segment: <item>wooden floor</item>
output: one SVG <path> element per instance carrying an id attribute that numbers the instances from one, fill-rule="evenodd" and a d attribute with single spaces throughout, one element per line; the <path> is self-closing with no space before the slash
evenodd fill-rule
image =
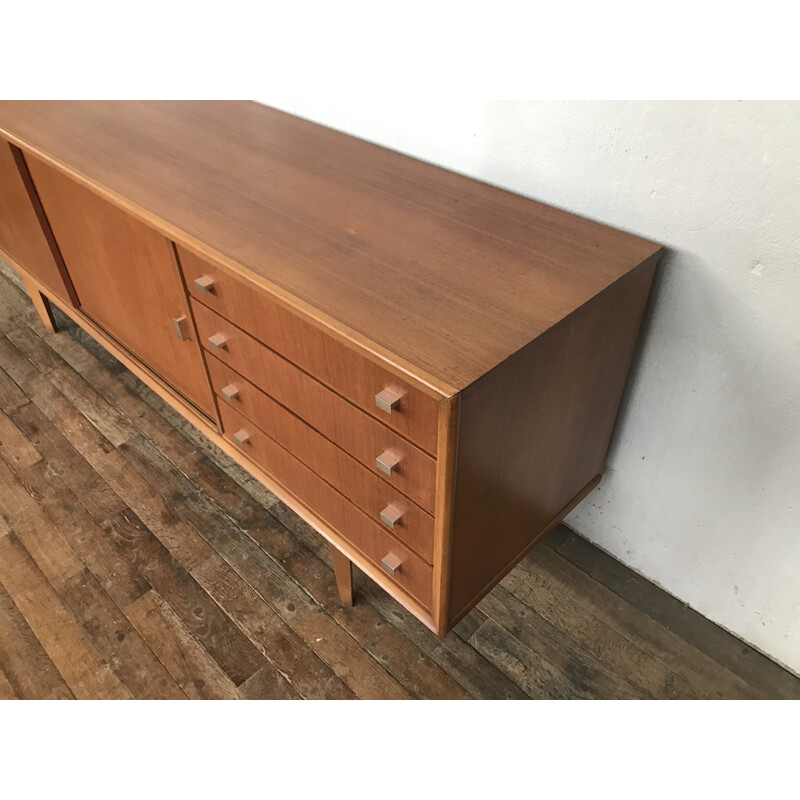
<path id="1" fill-rule="evenodd" d="M 62 333 L 47 335 L 9 268 L 0 267 L 0 698 L 799 698 L 800 680 L 562 527 L 552 533 L 442 641 L 373 584 L 357 573 L 355 607 L 339 606 L 326 542 L 192 428 L 64 316 L 57 313 Z"/>

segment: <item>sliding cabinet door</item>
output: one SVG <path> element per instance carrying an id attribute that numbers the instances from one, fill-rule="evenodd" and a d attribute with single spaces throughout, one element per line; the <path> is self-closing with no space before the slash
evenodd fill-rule
<path id="1" fill-rule="evenodd" d="M 48 241 L 49 232 L 36 197 L 32 189 L 24 160 L 20 151 L 0 138 L 0 251 L 45 286 L 56 297 L 72 303 L 76 300 L 57 250 L 52 246 L 52 237 Z"/>
<path id="2" fill-rule="evenodd" d="M 148 366 L 199 408 L 214 418 L 214 402 L 172 244 L 167 238 L 54 168 L 34 158 L 28 158 L 28 166 L 39 197 L 80 300 L 80 308 Z"/>

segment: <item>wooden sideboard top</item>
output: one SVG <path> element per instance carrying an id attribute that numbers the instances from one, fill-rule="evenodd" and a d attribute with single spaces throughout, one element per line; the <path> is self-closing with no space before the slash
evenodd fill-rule
<path id="1" fill-rule="evenodd" d="M 252 102 L 4 101 L 0 103 L 0 133 L 18 146 L 56 165 L 182 243 L 246 274 L 282 295 L 297 299 L 305 310 L 408 371 L 447 396 L 460 391 L 631 270 L 662 251 L 657 244 Z"/>

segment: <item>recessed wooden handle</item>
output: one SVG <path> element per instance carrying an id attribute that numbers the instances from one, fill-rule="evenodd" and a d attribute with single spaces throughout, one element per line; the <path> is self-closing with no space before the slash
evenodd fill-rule
<path id="1" fill-rule="evenodd" d="M 399 571 L 404 559 L 392 553 L 388 553 L 381 561 L 381 565 L 389 574 L 394 575 Z"/>
<path id="2" fill-rule="evenodd" d="M 385 451 L 376 458 L 376 467 L 387 475 L 392 476 L 394 471 L 402 460 L 391 451 Z"/>
<path id="3" fill-rule="evenodd" d="M 221 393 L 224 399 L 231 402 L 238 397 L 239 393 L 238 387 L 234 384 L 230 384 L 222 388 Z"/>
<path id="4" fill-rule="evenodd" d="M 397 503 L 392 503 L 385 508 L 380 513 L 380 519 L 388 528 L 394 530 L 395 526 L 401 519 L 405 511 L 404 507 Z"/>
<path id="5" fill-rule="evenodd" d="M 196 279 L 194 282 L 195 289 L 202 294 L 214 292 L 215 281 L 208 276 L 205 275 Z"/>
<path id="6" fill-rule="evenodd" d="M 399 393 L 389 388 L 386 388 L 375 395 L 375 403 L 378 408 L 389 414 L 398 409 L 399 404 L 403 393 Z"/>
<path id="7" fill-rule="evenodd" d="M 218 351 L 222 349 L 226 349 L 226 342 L 228 341 L 228 337 L 222 333 L 218 333 L 208 338 L 208 343 L 213 350 Z"/>
<path id="8" fill-rule="evenodd" d="M 250 438 L 249 432 L 242 428 L 233 435 L 233 439 L 236 444 L 241 447 L 245 445 L 249 442 Z"/>
<path id="9" fill-rule="evenodd" d="M 184 341 L 189 339 L 189 331 L 188 318 L 184 315 L 177 318 L 173 318 L 173 323 L 179 340 Z"/>

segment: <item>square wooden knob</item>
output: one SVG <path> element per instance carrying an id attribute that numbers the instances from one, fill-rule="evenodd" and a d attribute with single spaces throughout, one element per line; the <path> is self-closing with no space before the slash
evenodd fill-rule
<path id="1" fill-rule="evenodd" d="M 376 406 L 381 410 L 389 414 L 398 409 L 402 394 L 388 388 L 387 388 L 376 394 L 375 399 Z"/>
<path id="2" fill-rule="evenodd" d="M 242 447 L 247 444 L 250 440 L 250 436 L 249 432 L 244 429 L 241 429 L 234 434 L 233 437 L 234 442 L 239 446 Z"/>
<path id="3" fill-rule="evenodd" d="M 194 282 L 195 289 L 200 293 L 204 294 L 213 292 L 215 283 L 213 279 L 204 275 L 204 276 L 197 278 Z"/>
<path id="4" fill-rule="evenodd" d="M 376 458 L 376 467 L 387 475 L 392 476 L 394 471 L 402 460 L 391 451 L 385 451 Z"/>
<path id="5" fill-rule="evenodd" d="M 224 333 L 218 333 L 208 338 L 208 344 L 213 350 L 218 352 L 222 349 L 226 349 L 226 345 L 228 338 Z"/>
<path id="6" fill-rule="evenodd" d="M 239 388 L 234 384 L 229 384 L 221 389 L 221 395 L 226 401 L 231 402 L 237 398 L 239 394 Z"/>
<path id="7" fill-rule="evenodd" d="M 397 503 L 393 503 L 384 508 L 380 513 L 380 518 L 383 524 L 387 526 L 390 529 L 394 530 L 396 524 L 398 524 L 402 517 L 406 509 Z"/>
<path id="8" fill-rule="evenodd" d="M 394 575 L 399 571 L 403 562 L 402 558 L 393 553 L 388 553 L 381 561 L 381 565 L 389 574 Z"/>

